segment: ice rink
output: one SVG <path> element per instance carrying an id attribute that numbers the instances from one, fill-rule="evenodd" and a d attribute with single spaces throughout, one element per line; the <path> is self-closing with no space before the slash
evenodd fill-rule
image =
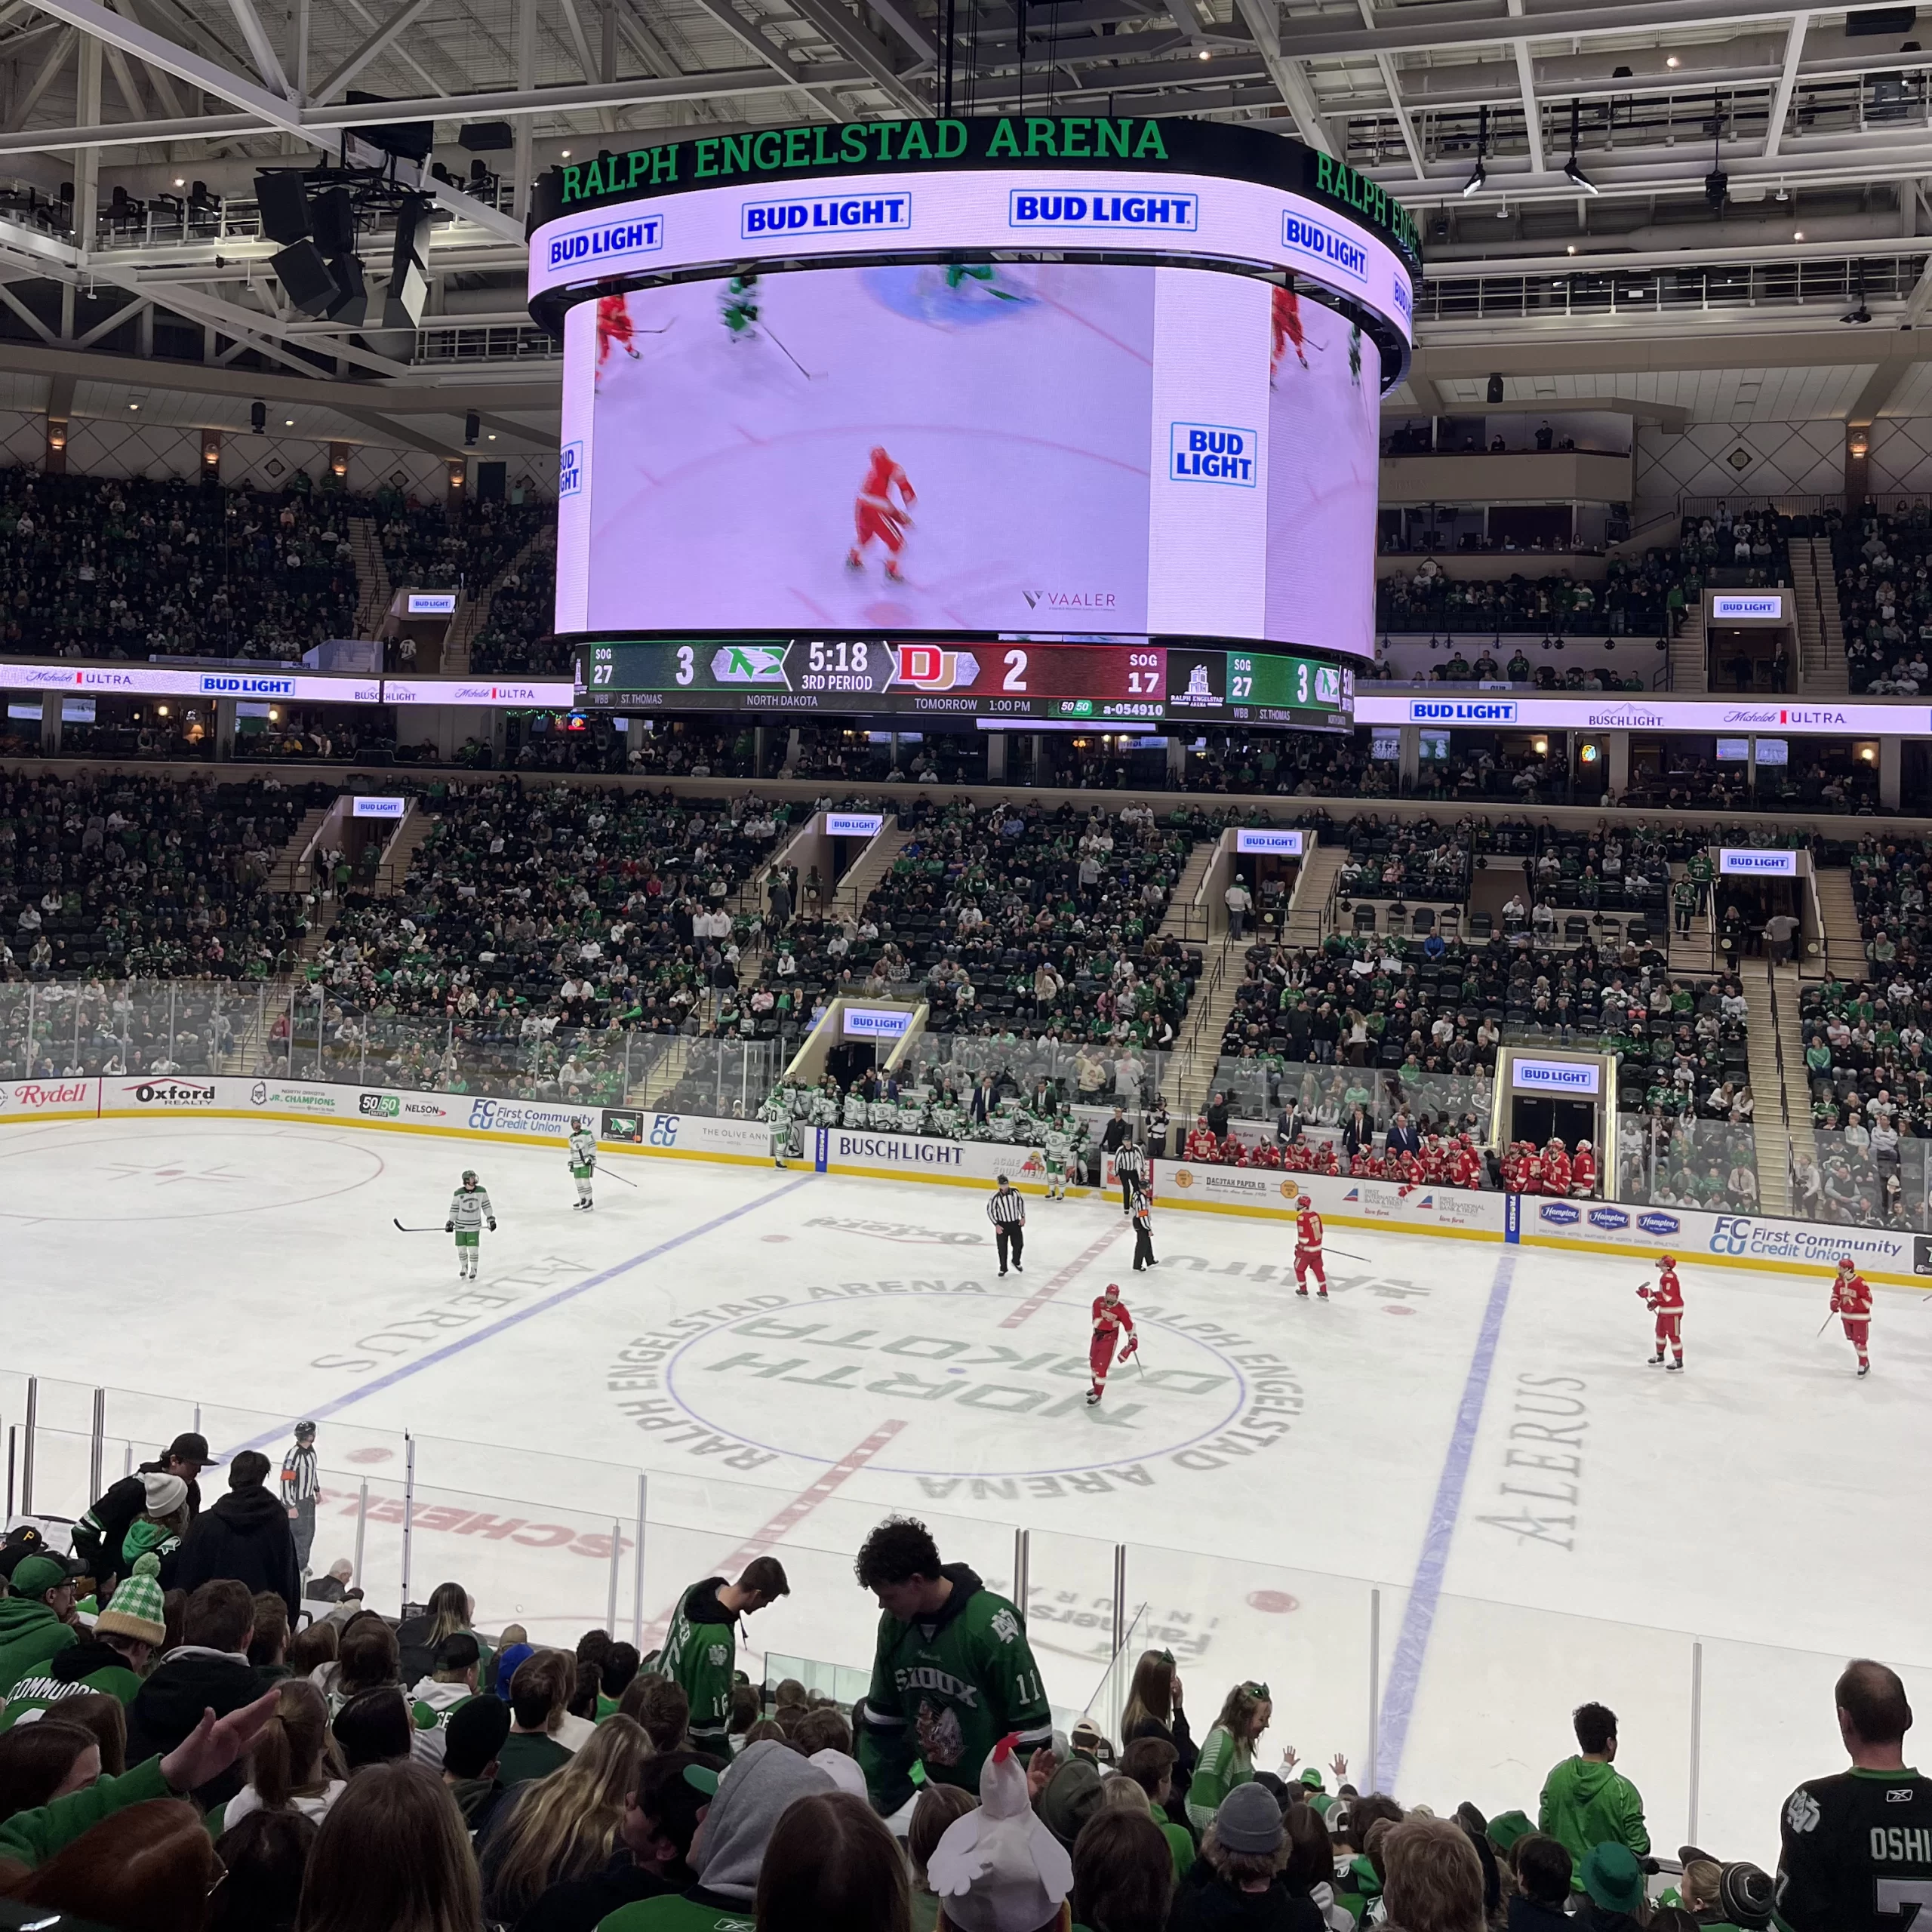
<path id="1" fill-rule="evenodd" d="M 651 1158 L 607 1158 L 594 1215 L 575 1213 L 562 1151 L 239 1119 L 0 1128 L 5 1349 L 0 1422 L 22 1423 L 25 1375 L 41 1377 L 35 1507 L 82 1506 L 92 1390 L 106 1387 L 108 1475 L 201 1416 L 219 1454 L 256 1442 L 277 1456 L 296 1418 L 316 1417 L 326 1491 L 315 1566 L 350 1553 L 359 1519 L 371 1597 L 388 1609 L 401 1584 L 402 1482 L 414 1455 L 411 1595 L 451 1575 L 473 1589 L 486 1628 L 513 1616 L 554 1638 L 640 1607 L 648 1630 L 687 1583 L 767 1547 L 786 1555 L 794 1594 L 749 1626 L 755 1649 L 863 1666 L 875 1614 L 851 1576 L 851 1551 L 887 1509 L 918 1511 L 954 1559 L 1011 1588 L 1016 1529 L 1029 1531 L 1030 1630 L 1056 1704 L 1077 1712 L 1096 1694 L 1108 1654 L 1116 1543 L 1127 1545 L 1125 1607 L 1140 1635 L 1181 1660 L 1197 1735 L 1232 1681 L 1266 1678 L 1276 1714 L 1261 1755 L 1346 1756 L 1406 1799 L 1533 1809 L 1543 1770 L 1571 1749 L 1568 1709 L 1598 1697 L 1623 1715 L 1623 1754 L 1666 1853 L 1687 1835 L 1695 1757 L 1699 1835 L 1732 1856 L 1775 1857 L 1777 1801 L 1798 1776 L 1839 1766 L 1829 1687 L 1850 1654 L 1897 1664 L 1932 1712 L 1925 1503 L 1932 1309 L 1918 1294 L 1881 1290 L 1868 1381 L 1826 1315 L 1825 1279 L 1685 1264 L 1687 1374 L 1653 1370 L 1634 1261 L 1332 1228 L 1330 1304 L 1295 1300 L 1281 1232 L 1251 1219 L 1168 1212 L 1155 1228 L 1159 1269 L 1136 1278 L 1117 1200 L 1030 1201 L 1026 1272 L 1000 1281 L 978 1191 Z M 1143 1371 L 1118 1369 L 1100 1410 L 1084 1406 L 1089 1300 L 1117 1278 L 1143 1332 Z M 478 1168 L 500 1220 L 474 1287 L 460 1282 L 441 1220 L 463 1167 Z M 649 1480 L 641 1586 L 634 1534 L 638 1472 Z"/>

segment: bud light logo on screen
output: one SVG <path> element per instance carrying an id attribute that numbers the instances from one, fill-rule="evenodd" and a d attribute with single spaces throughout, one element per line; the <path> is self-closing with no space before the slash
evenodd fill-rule
<path id="1" fill-rule="evenodd" d="M 664 240 L 664 217 L 654 214 L 625 218 L 552 238 L 549 245 L 549 266 L 553 270 L 574 264 L 662 250 Z"/>
<path id="2" fill-rule="evenodd" d="M 1392 292 L 1395 305 L 1405 323 L 1411 321 L 1413 299 L 1410 284 L 1406 277 L 1398 272 L 1392 284 Z"/>
<path id="3" fill-rule="evenodd" d="M 583 487 L 583 443 L 579 440 L 564 445 L 560 453 L 558 493 L 560 497 L 572 496 L 580 493 Z"/>
<path id="4" fill-rule="evenodd" d="M 902 195 L 851 195 L 746 202 L 741 206 L 741 235 L 747 239 L 771 235 L 910 228 L 910 196 Z"/>
<path id="5" fill-rule="evenodd" d="M 1368 256 L 1365 247 L 1338 230 L 1291 211 L 1283 217 L 1283 241 L 1286 249 L 1311 255 L 1325 265 L 1358 280 L 1366 280 Z"/>
<path id="6" fill-rule="evenodd" d="M 1192 232 L 1198 227 L 1199 198 L 1190 193 L 1090 192 L 1071 193 L 1013 190 L 1010 194 L 1009 226 L 1015 228 L 1067 227 Z"/>
<path id="7" fill-rule="evenodd" d="M 1252 488 L 1257 486 L 1259 436 L 1254 430 L 1202 423 L 1177 423 L 1171 424 L 1170 480 L 1208 482 Z"/>

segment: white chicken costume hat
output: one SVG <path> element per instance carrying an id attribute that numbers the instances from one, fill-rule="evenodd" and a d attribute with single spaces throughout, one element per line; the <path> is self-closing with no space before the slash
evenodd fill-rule
<path id="1" fill-rule="evenodd" d="M 1010 1734 L 998 1743 L 981 1767 L 980 1808 L 959 1817 L 946 1829 L 928 1863 L 928 1879 L 949 1923 L 963 1932 L 1033 1932 L 1054 1919 L 1072 1887 L 1071 1857 L 1031 1809 L 1026 1771 L 1014 1754 L 1017 1737 Z"/>

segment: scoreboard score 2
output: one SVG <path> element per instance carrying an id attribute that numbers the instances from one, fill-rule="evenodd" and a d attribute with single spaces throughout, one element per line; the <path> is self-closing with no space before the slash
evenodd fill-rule
<path id="1" fill-rule="evenodd" d="M 1009 636 L 914 639 L 878 636 L 748 637 L 741 634 L 705 638 L 617 640 L 580 645 L 575 656 L 578 700 L 585 708 L 641 712 L 663 709 L 838 712 L 884 715 L 958 714 L 978 719 L 1155 728 L 1171 720 L 1284 724 L 1304 729 L 1346 731 L 1353 727 L 1353 672 L 1346 665 L 1254 649 L 1232 651 L 1149 641 L 1073 643 Z"/>

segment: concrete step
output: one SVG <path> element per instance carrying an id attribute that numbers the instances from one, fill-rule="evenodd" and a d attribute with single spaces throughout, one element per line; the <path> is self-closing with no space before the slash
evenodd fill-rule
<path id="1" fill-rule="evenodd" d="M 1869 971 L 1847 869 L 1820 869 L 1816 874 L 1816 889 L 1826 943 L 1826 964 L 1833 976 L 1847 980 L 1863 980 Z"/>
<path id="2" fill-rule="evenodd" d="M 1346 844 L 1339 841 L 1321 844 L 1300 865 L 1281 943 L 1305 949 L 1318 946 L 1322 939 L 1321 919 L 1348 855 Z"/>

